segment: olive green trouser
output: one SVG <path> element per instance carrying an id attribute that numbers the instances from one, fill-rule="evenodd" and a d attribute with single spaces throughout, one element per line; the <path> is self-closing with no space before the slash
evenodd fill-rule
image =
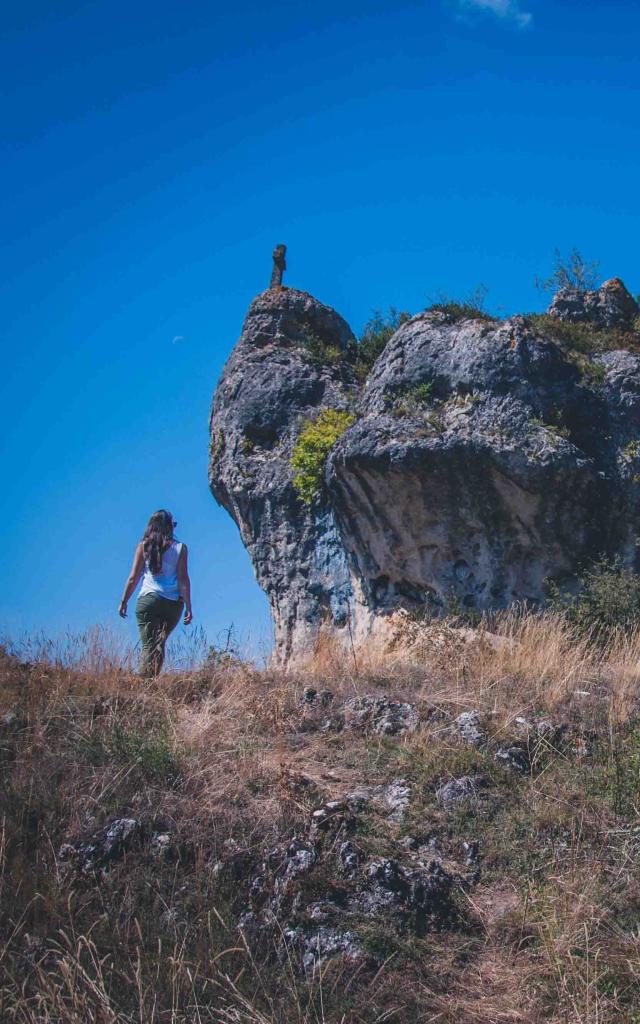
<path id="1" fill-rule="evenodd" d="M 163 665 L 166 639 L 178 624 L 183 608 L 183 600 L 171 600 L 157 594 L 147 594 L 138 598 L 136 606 L 136 615 L 141 641 L 141 651 L 140 674 L 146 677 L 158 675 Z"/>

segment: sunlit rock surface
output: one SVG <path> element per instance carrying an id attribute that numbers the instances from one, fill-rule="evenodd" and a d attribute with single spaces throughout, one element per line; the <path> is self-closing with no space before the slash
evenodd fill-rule
<path id="1" fill-rule="evenodd" d="M 629 565 L 636 559 L 640 458 L 640 362 L 633 353 L 620 349 L 577 359 L 524 318 L 457 320 L 442 311 L 421 313 L 398 328 L 362 385 L 356 380 L 352 365 L 353 335 L 342 317 L 305 293 L 287 288 L 266 291 L 251 304 L 242 332 L 219 381 L 212 408 L 210 480 L 213 494 L 235 519 L 273 612 L 278 653 L 284 658 L 305 651 L 322 625 L 354 644 L 381 627 L 395 610 L 500 609 L 518 601 L 544 602 L 549 578 L 570 585 L 585 562 L 602 554 L 619 554 Z M 357 418 L 328 456 L 323 486 L 311 508 L 302 504 L 292 484 L 291 453 L 302 423 L 327 407 L 352 410 Z M 627 327 L 636 303 L 616 278 L 593 292 L 552 304 L 550 315 L 571 321 L 580 302 L 602 327 Z M 309 341 L 330 348 L 334 360 L 328 365 L 310 354 Z"/>

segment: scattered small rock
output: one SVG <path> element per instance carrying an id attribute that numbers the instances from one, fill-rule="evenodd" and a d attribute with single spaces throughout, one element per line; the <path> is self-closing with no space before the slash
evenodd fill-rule
<path id="1" fill-rule="evenodd" d="M 158 859 L 160 859 L 167 856 L 170 851 L 171 845 L 171 837 L 169 833 L 154 833 L 151 838 L 149 846 L 152 856 Z"/>
<path id="2" fill-rule="evenodd" d="M 554 723 L 550 718 L 538 718 L 530 719 L 520 716 L 515 719 L 515 723 L 518 730 L 527 740 L 530 746 L 536 746 L 541 741 L 550 746 L 555 747 L 560 747 L 569 726 L 565 723 Z"/>
<path id="3" fill-rule="evenodd" d="M 352 812 L 357 813 L 372 803 L 378 804 L 379 809 L 389 812 L 388 816 L 389 820 L 400 823 L 403 819 L 411 799 L 411 788 L 407 780 L 401 778 L 376 786 L 363 786 L 346 794 L 344 799 L 347 806 Z"/>
<path id="4" fill-rule="evenodd" d="M 475 841 L 463 841 L 461 844 L 461 848 L 465 857 L 465 862 L 467 866 L 473 866 L 477 864 L 480 858 L 479 849 L 479 842 L 474 840 Z"/>
<path id="5" fill-rule="evenodd" d="M 472 710 L 462 713 L 455 718 L 453 726 L 464 742 L 477 748 L 484 746 L 487 742 L 488 737 L 486 731 L 482 725 L 482 714 L 477 710 Z"/>
<path id="6" fill-rule="evenodd" d="M 348 875 L 353 875 L 358 869 L 363 859 L 362 853 L 356 845 L 350 841 L 344 841 L 340 847 L 339 854 L 344 872 Z"/>
<path id="7" fill-rule="evenodd" d="M 265 859 L 266 865 L 273 870 L 276 875 L 287 880 L 309 871 L 317 861 L 317 852 L 313 843 L 294 838 L 284 848 L 278 847 L 268 853 Z"/>
<path id="8" fill-rule="evenodd" d="M 324 962 L 328 958 L 340 953 L 346 960 L 355 961 L 361 960 L 366 956 L 360 937 L 353 931 L 340 931 L 322 924 L 308 935 L 300 928 L 289 929 L 284 932 L 284 938 L 287 946 L 298 950 L 301 956 L 303 968 L 306 974 L 313 974 Z"/>
<path id="9" fill-rule="evenodd" d="M 334 698 L 334 694 L 331 690 L 327 689 L 318 690 L 310 685 L 304 688 L 300 703 L 305 707 L 319 707 L 326 708 L 331 704 Z"/>
<path id="10" fill-rule="evenodd" d="M 372 800 L 373 792 L 373 787 L 362 786 L 350 792 L 345 795 L 345 801 L 350 810 L 354 812 L 362 811 Z"/>
<path id="11" fill-rule="evenodd" d="M 253 857 L 250 850 L 233 839 L 228 839 L 223 844 L 222 848 L 223 852 L 222 856 L 212 867 L 213 873 L 217 875 L 227 875 L 234 879 L 239 880 L 247 876 L 253 861 Z"/>
<path id="12" fill-rule="evenodd" d="M 389 784 L 376 787 L 373 791 L 374 796 L 380 798 L 383 805 L 386 809 L 390 810 L 389 819 L 397 823 L 401 823 L 409 806 L 411 797 L 411 788 L 405 779 L 395 779 Z"/>
<path id="13" fill-rule="evenodd" d="M 466 801 L 476 802 L 481 789 L 488 785 L 485 776 L 463 776 L 456 779 L 452 779 L 436 787 L 436 797 L 443 806 L 449 806 Z"/>
<path id="14" fill-rule="evenodd" d="M 424 934 L 429 928 L 438 930 L 457 917 L 450 898 L 455 879 L 438 860 L 433 860 L 424 868 L 409 869 L 392 859 L 382 859 L 370 863 L 365 869 L 366 887 L 352 902 L 368 914 L 376 914 L 384 908 L 393 909 L 400 914 L 400 922 L 409 915 L 418 934 Z"/>
<path id="15" fill-rule="evenodd" d="M 348 804 L 344 801 L 336 801 L 328 802 L 313 812 L 311 826 L 311 835 L 319 831 L 323 832 L 343 830 L 351 831 L 355 823 L 353 817 L 349 812 Z"/>
<path id="16" fill-rule="evenodd" d="M 306 912 L 307 917 L 312 921 L 318 923 L 325 923 L 330 919 L 337 909 L 335 904 L 330 899 L 321 899 L 312 903 L 307 907 Z"/>
<path id="17" fill-rule="evenodd" d="M 406 702 L 394 701 L 385 696 L 364 695 L 352 698 L 346 702 L 343 709 L 345 728 L 362 731 L 371 731 L 380 735 L 396 735 L 414 732 L 420 724 L 419 715 L 414 705 Z"/>
<path id="18" fill-rule="evenodd" d="M 495 753 L 495 759 L 505 767 L 522 775 L 526 775 L 530 773 L 531 769 L 531 757 L 530 750 L 527 745 L 517 743 L 507 746 L 500 747 Z"/>
<path id="19" fill-rule="evenodd" d="M 0 724 L 5 732 L 17 732 L 27 727 L 27 719 L 16 712 L 12 710 L 4 715 L 0 721 Z"/>
<path id="20" fill-rule="evenodd" d="M 112 863 L 122 858 L 135 842 L 142 840 L 144 829 L 139 819 L 121 818 L 116 819 L 85 842 L 63 844 L 59 851 L 59 860 L 73 861 L 80 873 L 86 874 L 105 870 Z"/>

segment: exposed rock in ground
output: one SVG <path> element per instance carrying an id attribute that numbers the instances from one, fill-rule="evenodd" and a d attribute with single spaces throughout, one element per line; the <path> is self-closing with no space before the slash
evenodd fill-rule
<path id="1" fill-rule="evenodd" d="M 480 747 L 486 744 L 487 740 L 487 732 L 483 725 L 483 717 L 479 711 L 475 710 L 470 710 L 457 716 L 453 723 L 453 731 L 459 735 L 465 743 L 475 747 Z"/>
<path id="2" fill-rule="evenodd" d="M 387 812 L 388 820 L 399 823 L 403 820 L 411 800 L 411 786 L 405 779 L 397 778 L 388 783 L 372 786 L 362 786 L 346 795 L 345 800 L 348 807 L 355 812 L 361 810 L 371 803 L 375 804 L 382 812 Z"/>
<path id="3" fill-rule="evenodd" d="M 359 867 L 362 861 L 363 857 L 362 853 L 356 845 L 350 841 L 346 841 L 341 844 L 339 852 L 342 865 L 344 872 L 349 875 L 353 875 Z"/>
<path id="4" fill-rule="evenodd" d="M 343 711 L 346 728 L 361 731 L 369 731 L 383 735 L 393 735 L 414 732 L 419 726 L 419 716 L 414 706 L 409 703 L 394 701 L 385 696 L 378 697 L 369 695 L 364 695 L 352 698 L 344 704 Z"/>
<path id="5" fill-rule="evenodd" d="M 503 321 L 459 320 L 442 311 L 422 312 L 398 328 L 361 386 L 356 380 L 351 360 L 352 333 L 338 314 L 303 292 L 285 288 L 264 292 L 251 304 L 241 336 L 218 383 L 211 418 L 211 486 L 214 494 L 235 519 L 272 608 L 278 651 L 283 658 L 306 651 L 323 624 L 350 646 L 382 627 L 397 609 L 436 615 L 454 606 L 466 610 L 500 609 L 519 601 L 544 603 L 548 578 L 573 586 L 583 565 L 603 553 L 636 564 L 640 482 L 640 359 L 626 350 L 590 354 L 587 368 L 521 315 Z M 313 504 L 304 506 L 293 487 L 292 450 L 303 422 L 326 408 L 352 411 L 357 418 L 332 448 Z M 614 280 L 593 293 L 560 294 L 552 305 L 551 317 L 627 330 L 639 309 L 622 284 Z"/>
<path id="6" fill-rule="evenodd" d="M 138 819 L 126 818 L 114 819 L 108 826 L 95 833 L 89 840 L 72 843 L 64 843 L 59 852 L 59 858 L 73 863 L 81 873 L 87 874 L 105 869 L 111 863 L 121 858 L 143 835 L 143 825 Z"/>
<path id="7" fill-rule="evenodd" d="M 531 752 L 528 746 L 523 743 L 515 743 L 499 747 L 495 754 L 495 759 L 504 767 L 512 770 L 522 775 L 528 774 L 531 770 Z"/>
<path id="8" fill-rule="evenodd" d="M 406 840 L 398 844 L 399 856 L 368 859 L 357 842 L 345 836 L 356 828 L 356 813 L 368 807 L 370 801 L 394 791 L 403 808 L 409 789 L 396 780 L 387 785 L 348 795 L 343 801 L 331 801 L 314 811 L 306 833 L 268 851 L 248 885 L 250 904 L 240 916 L 240 926 L 247 940 L 258 947 L 270 937 L 285 947 L 288 958 L 295 954 L 302 969 L 308 972 L 338 952 L 348 960 L 362 959 L 376 966 L 376 960 L 365 952 L 360 931 L 362 923 L 379 921 L 384 915 L 385 927 L 400 933 L 409 928 L 418 934 L 458 927 L 460 917 L 453 898 L 454 888 L 475 885 L 479 877 L 478 843 L 472 841 L 462 844 L 456 860 L 444 865 L 436 840 Z M 312 880 L 316 873 L 324 894 L 319 898 Z"/>
<path id="9" fill-rule="evenodd" d="M 0 730 L 8 732 L 15 732 L 27 727 L 27 720 L 15 711 L 8 711 L 0 720 Z"/>
<path id="10" fill-rule="evenodd" d="M 322 924 L 306 935 L 302 928 L 289 929 L 283 933 L 288 946 L 298 953 L 302 960 L 303 967 L 306 974 L 312 973 L 323 964 L 327 958 L 340 954 L 346 963 L 351 963 L 369 959 L 362 946 L 360 937 L 357 933 L 350 931 L 339 931 Z"/>
<path id="11" fill-rule="evenodd" d="M 130 851 L 144 849 L 155 860 L 179 857 L 179 852 L 174 843 L 172 835 L 165 831 L 155 831 L 136 818 L 121 817 L 113 820 L 105 826 L 84 839 L 63 843 L 58 852 L 58 857 L 61 862 L 73 866 L 77 872 L 83 875 L 103 875 L 113 863 L 119 861 Z M 245 871 L 248 863 L 246 856 L 241 866 Z"/>
<path id="12" fill-rule="evenodd" d="M 589 323 L 599 327 L 607 328 L 630 329 L 636 317 L 640 316 L 640 307 L 619 278 L 614 278 L 607 281 L 597 290 L 583 291 L 571 288 L 561 289 L 554 297 L 548 312 L 552 316 L 574 323 Z"/>
<path id="13" fill-rule="evenodd" d="M 455 881 L 438 860 L 432 860 L 426 868 L 408 868 L 393 859 L 382 859 L 368 864 L 364 872 L 366 881 L 364 889 L 355 895 L 353 902 L 359 909 L 371 914 L 377 913 L 384 908 L 397 910 L 396 925 L 401 927 L 411 919 L 417 934 L 422 934 L 430 928 L 437 930 L 453 923 L 457 916 L 451 901 L 451 892 Z M 390 913 L 388 921 L 393 922 L 393 917 Z"/>
<path id="14" fill-rule="evenodd" d="M 516 729 L 520 732 L 531 746 L 537 746 L 543 744 L 557 748 L 561 747 L 569 728 L 568 724 L 564 722 L 555 722 L 546 717 L 530 718 L 520 716 L 515 719 Z"/>
<path id="15" fill-rule="evenodd" d="M 334 696 L 333 692 L 328 689 L 324 689 L 318 690 L 313 687 L 309 686 L 304 689 L 301 701 L 302 706 L 306 708 L 328 707 L 332 703 Z"/>
<path id="16" fill-rule="evenodd" d="M 398 823 L 402 821 L 409 806 L 411 798 L 411 787 L 405 779 L 396 779 L 386 785 L 382 785 L 374 789 L 374 795 L 378 796 L 382 801 L 384 807 L 390 811 L 389 816 L 390 820 Z"/>
<path id="17" fill-rule="evenodd" d="M 464 776 L 459 778 L 450 780 L 441 784 L 436 790 L 436 796 L 441 803 L 446 806 L 457 804 L 466 801 L 476 801 L 480 792 L 487 784 L 486 778 L 479 776 Z"/>

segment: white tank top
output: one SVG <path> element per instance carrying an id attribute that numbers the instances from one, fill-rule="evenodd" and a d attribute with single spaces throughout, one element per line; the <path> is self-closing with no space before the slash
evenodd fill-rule
<path id="1" fill-rule="evenodd" d="M 156 575 L 152 575 L 147 562 L 143 578 L 139 598 L 148 594 L 157 594 L 170 600 L 180 600 L 181 596 L 178 588 L 177 571 L 177 564 L 183 546 L 181 542 L 173 540 L 162 556 L 161 572 Z"/>

